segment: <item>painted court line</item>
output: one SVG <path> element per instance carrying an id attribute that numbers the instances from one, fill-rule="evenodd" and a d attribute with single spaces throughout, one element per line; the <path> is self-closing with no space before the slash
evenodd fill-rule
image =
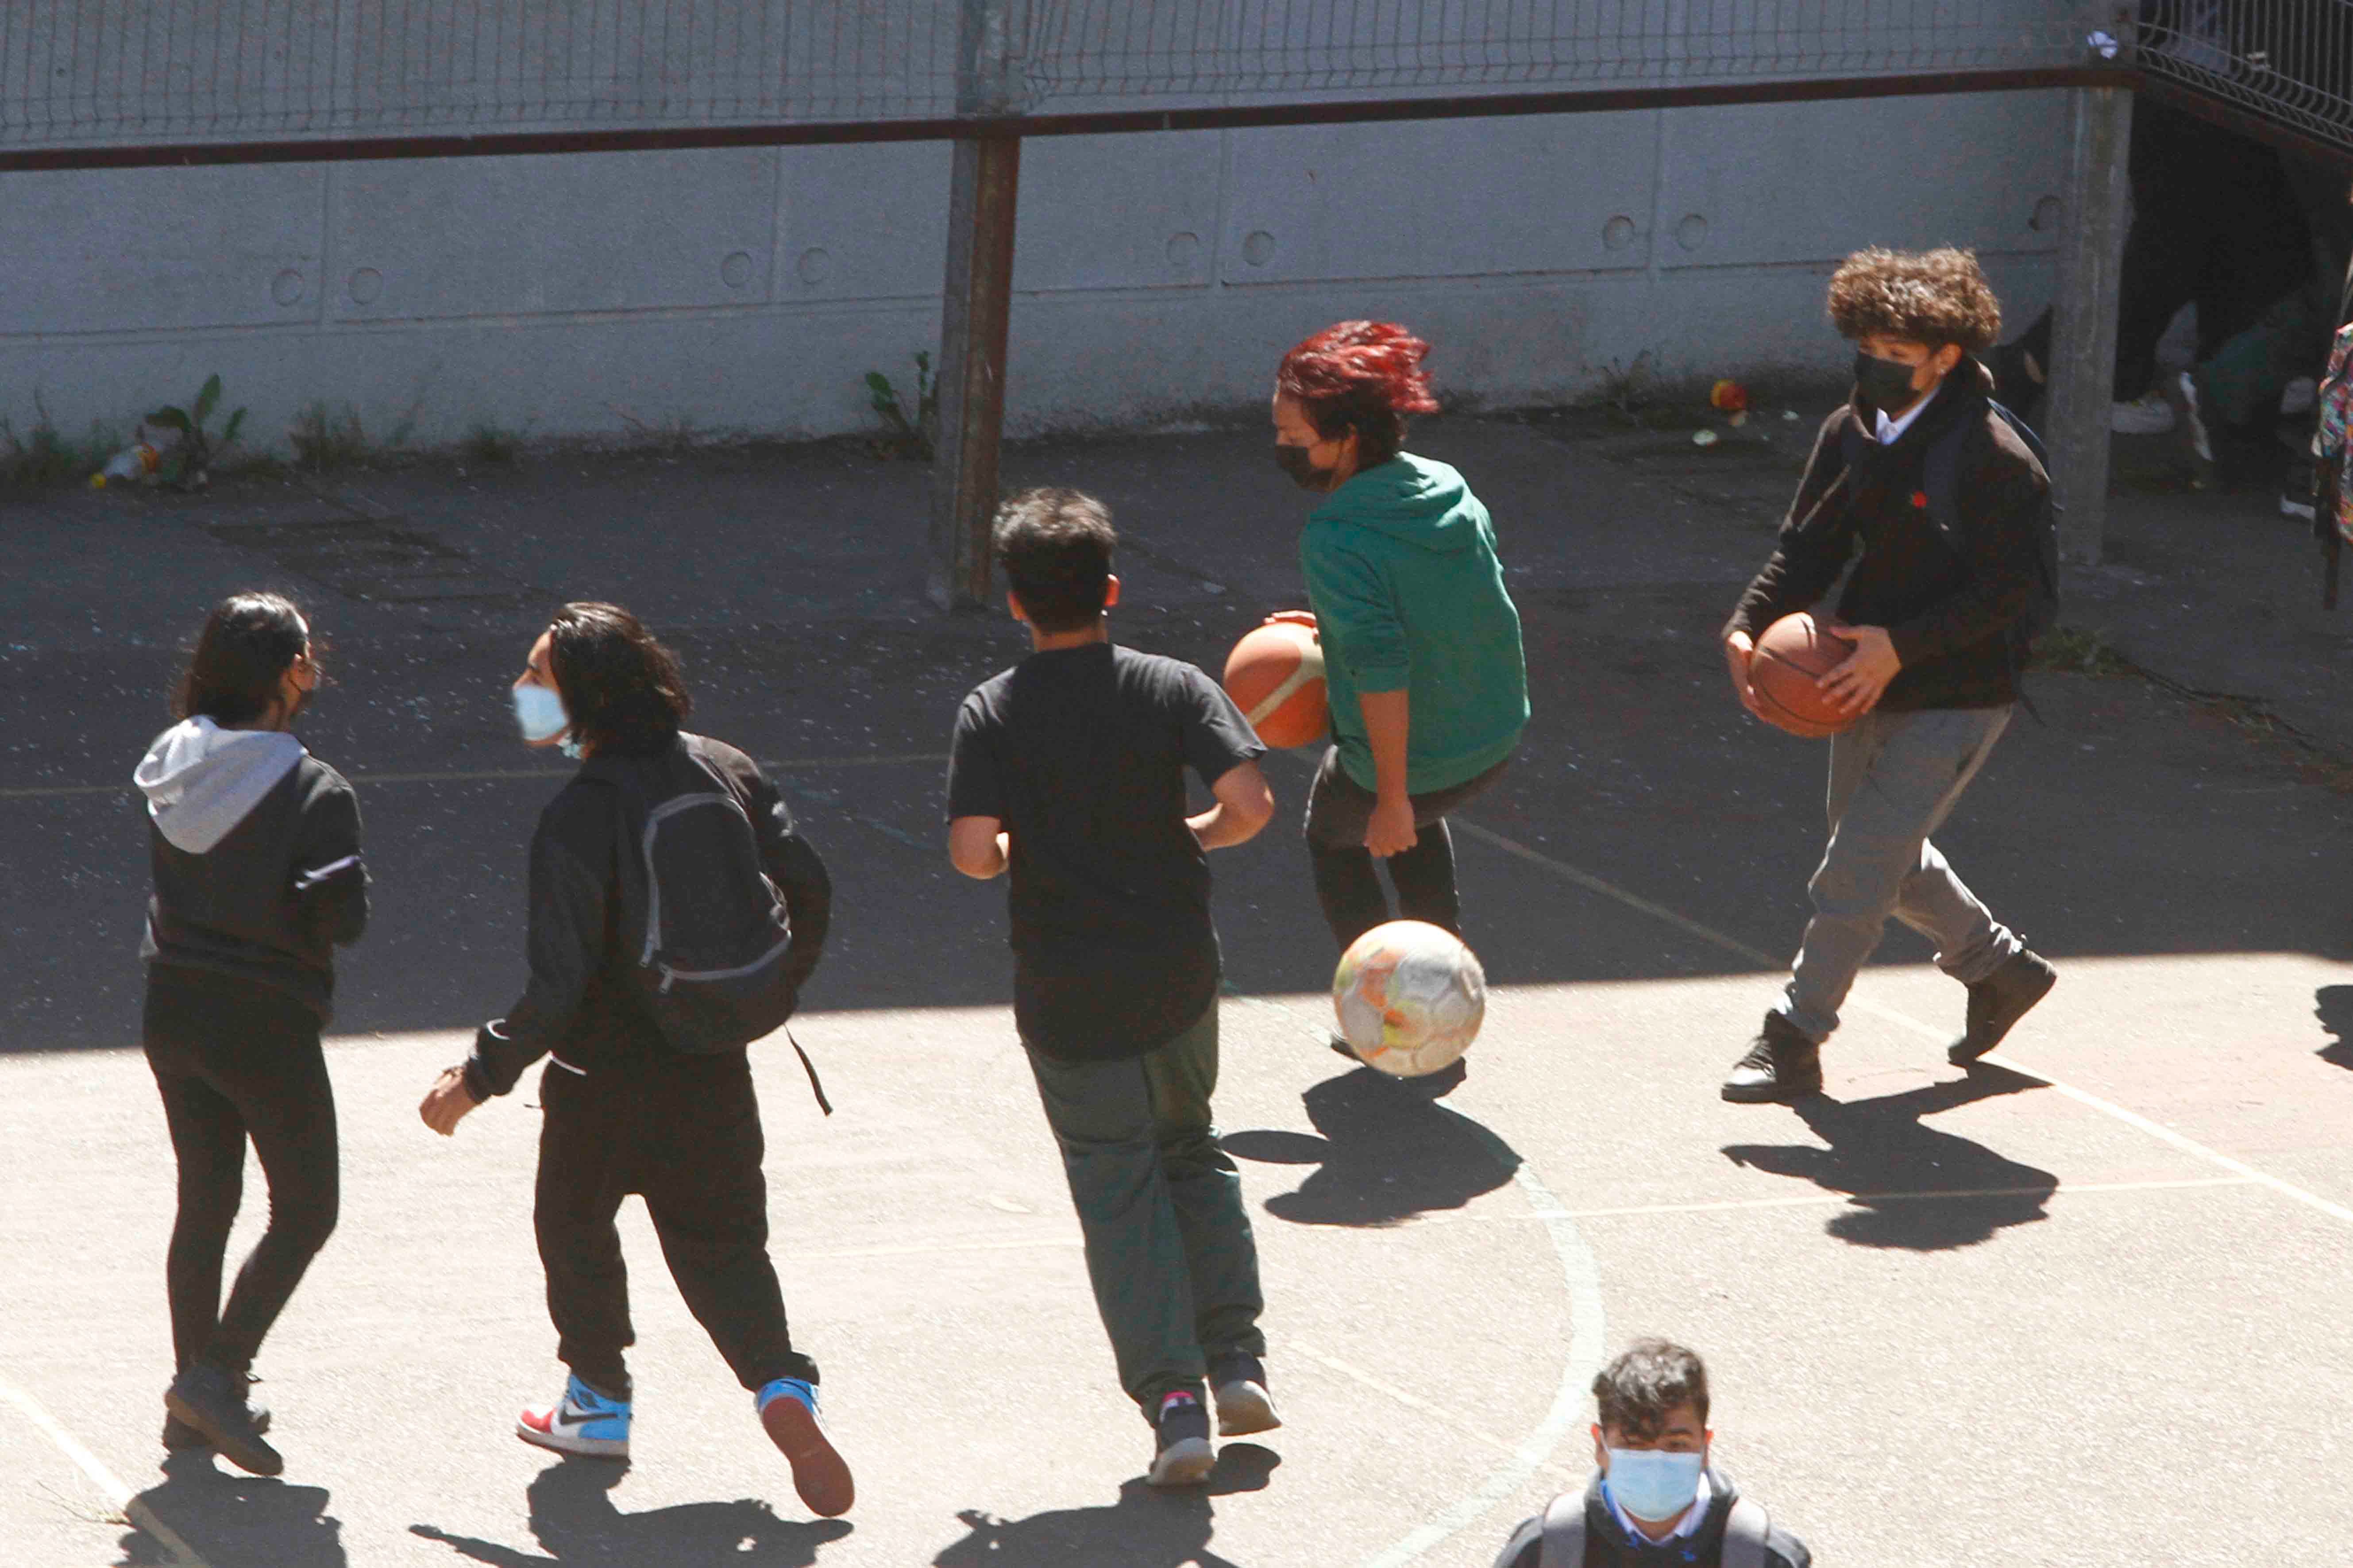
<path id="1" fill-rule="evenodd" d="M 2066 1098 L 2135 1128 L 2174 1147 L 2345 1223 L 2353 1224 L 2353 1208 L 2326 1198 L 2198 1142 L 2135 1111 L 1994 1052 L 1983 1061 L 2050 1087 Z M 1721 949 L 1771 968 L 1780 967 L 1784 961 L 1581 869 L 1545 855 L 1493 830 L 1457 817 L 1451 819 L 1456 829 L 1587 889 L 1663 921 Z M 1851 1006 L 1941 1043 L 1950 1038 L 1951 1030 L 1936 1027 L 1900 1011 L 1860 998 Z"/>
<path id="2" fill-rule="evenodd" d="M 1520 1190 L 1532 1215 L 1544 1225 L 1559 1266 L 1569 1303 L 1569 1342 L 1552 1401 L 1542 1422 L 1471 1492 L 1365 1563 L 1362 1568 L 1404 1568 L 1493 1510 L 1550 1465 L 1549 1458 L 1581 1415 L 1588 1383 L 1601 1363 L 1607 1328 L 1598 1265 L 1567 1209 L 1528 1162 L 1485 1126 L 1463 1117 L 1462 1122 Z M 1269 997 L 1236 998 L 1271 1011 L 1320 1044 L 1328 1037 L 1328 1029 L 1293 1006 Z M 1471 1431 L 1469 1425 L 1382 1383 L 1378 1387 L 1442 1418 L 1459 1430 Z M 1369 1375 L 1317 1356 L 1361 1381 L 1371 1383 Z M 1501 1447 L 1501 1440 L 1482 1438 Z"/>
<path id="3" fill-rule="evenodd" d="M 573 776 L 570 770 L 530 768 L 371 773 L 351 774 L 350 783 L 367 785 L 565 779 Z M 945 765 L 945 753 L 901 753 L 832 756 L 796 759 L 760 760 L 759 766 L 772 773 L 787 773 L 812 770 L 923 764 Z M 57 798 L 132 794 L 136 788 L 126 779 L 122 783 L 0 788 L 0 800 Z"/>
<path id="4" fill-rule="evenodd" d="M 1430 1416 L 1461 1436 L 1504 1455 L 1516 1457 L 1521 1447 L 1466 1422 L 1450 1411 L 1309 1343 L 1292 1340 L 1284 1347 L 1321 1364 L 1398 1404 Z M 1546 1461 L 1535 1468 L 1570 1484 L 1581 1483 L 1585 1477 Z"/>
<path id="5" fill-rule="evenodd" d="M 172 1554 L 178 1568 L 207 1568 L 204 1561 L 179 1535 L 163 1523 L 105 1464 L 67 1430 L 34 1395 L 0 1377 L 0 1400 L 11 1405 L 79 1467 L 101 1493 L 135 1527 L 155 1540 Z"/>

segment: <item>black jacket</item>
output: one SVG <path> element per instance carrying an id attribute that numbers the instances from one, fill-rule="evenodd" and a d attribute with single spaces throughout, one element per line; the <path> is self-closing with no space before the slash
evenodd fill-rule
<path id="1" fill-rule="evenodd" d="M 359 941 L 368 916 L 367 878 L 361 857 L 360 820 L 355 794 L 336 770 L 305 753 L 218 839 L 198 853 L 178 845 L 150 817 L 153 889 L 140 954 L 146 963 L 232 975 L 290 994 L 314 1012 L 322 1027 L 332 1019 L 334 948 Z"/>
<path id="2" fill-rule="evenodd" d="M 620 937 L 619 856 L 637 852 L 619 784 L 652 805 L 689 790 L 709 790 L 710 776 L 693 764 L 697 757 L 728 784 L 752 821 L 765 871 L 785 901 L 792 928 L 786 970 L 797 989 L 817 966 L 829 925 L 831 893 L 824 865 L 798 833 L 781 795 L 749 756 L 722 742 L 682 732 L 672 748 L 655 757 L 591 758 L 543 811 L 530 848 L 529 984 L 505 1017 L 482 1026 L 464 1071 L 469 1090 L 478 1100 L 511 1090 L 524 1069 L 548 1053 L 583 1073 L 642 1067 L 674 1056 L 635 991 L 634 957 Z"/>
<path id="3" fill-rule="evenodd" d="M 1599 1473 L 1589 1481 L 1585 1495 L 1587 1548 L 1585 1563 L 1571 1568 L 1719 1568 L 1725 1520 L 1738 1497 L 1737 1489 L 1722 1473 L 1712 1468 L 1706 1473 L 1711 1491 L 1708 1511 L 1701 1526 L 1690 1537 L 1663 1542 L 1636 1542 L 1620 1526 L 1602 1492 Z M 1541 1568 L 1542 1514 L 1522 1522 L 1495 1561 L 1494 1568 Z M 1768 1568 L 1810 1568 L 1810 1553 L 1802 1542 L 1768 1521 L 1766 1545 Z"/>
<path id="4" fill-rule="evenodd" d="M 2035 526 L 2050 481 L 2030 450 L 1989 405 L 1991 374 L 1966 358 L 1903 437 L 1884 448 L 1873 438 L 1876 413 L 1856 398 L 1825 420 L 1773 555 L 1749 585 L 1725 629 L 1756 636 L 1783 616 L 1811 607 L 1833 587 L 1859 542 L 1862 551 L 1837 604 L 1845 623 L 1886 627 L 1903 666 L 1878 703 L 1886 710 L 2006 706 L 2018 696 L 2007 629 L 2034 599 L 2042 568 Z M 1955 426 L 1967 426 L 1957 472 L 1958 547 L 1948 543 L 1928 514 L 1923 468 L 1927 447 Z M 1861 432 L 1860 458 L 1850 475 L 1845 453 L 1849 430 Z"/>

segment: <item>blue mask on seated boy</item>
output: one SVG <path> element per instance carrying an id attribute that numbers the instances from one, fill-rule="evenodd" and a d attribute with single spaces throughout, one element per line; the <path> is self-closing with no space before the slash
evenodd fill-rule
<path id="1" fill-rule="evenodd" d="M 1604 1486 L 1611 1499 L 1630 1516 L 1654 1523 L 1676 1518 L 1694 1502 L 1704 1463 L 1704 1454 L 1610 1447 Z"/>

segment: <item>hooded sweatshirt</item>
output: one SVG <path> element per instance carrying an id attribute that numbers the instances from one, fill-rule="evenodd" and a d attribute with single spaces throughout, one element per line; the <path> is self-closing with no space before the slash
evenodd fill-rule
<path id="1" fill-rule="evenodd" d="M 1333 734 L 1347 775 L 1368 791 L 1377 787 L 1373 759 L 1362 716 L 1361 693 L 1409 692 L 1408 791 L 1418 795 L 1465 782 L 1503 762 L 1514 750 L 1530 711 L 1518 615 L 1505 587 L 1488 512 L 1451 466 L 1404 454 L 1350 478 L 1313 510 L 1301 539 L 1301 563 L 1323 649 Z"/>
<path id="2" fill-rule="evenodd" d="M 153 889 L 141 957 L 150 963 L 229 974 L 290 994 L 311 1009 L 324 1026 L 332 1016 L 332 948 L 356 942 L 365 927 L 367 899 L 356 798 L 351 785 L 287 732 L 226 729 L 201 716 L 175 725 L 157 738 L 133 775 L 149 805 Z"/>

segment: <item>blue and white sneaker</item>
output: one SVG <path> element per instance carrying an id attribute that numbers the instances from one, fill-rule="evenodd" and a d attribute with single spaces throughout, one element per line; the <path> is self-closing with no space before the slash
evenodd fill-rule
<path id="1" fill-rule="evenodd" d="M 628 1457 L 631 1403 L 608 1398 L 590 1387 L 576 1375 L 569 1376 L 563 1397 L 553 1405 L 527 1407 L 517 1421 L 516 1435 L 527 1443 L 563 1453 L 625 1459 Z"/>
<path id="2" fill-rule="evenodd" d="M 788 1378 L 771 1381 L 757 1391 L 754 1403 L 765 1430 L 790 1463 L 797 1493 L 806 1506 L 819 1517 L 833 1518 L 847 1512 L 854 1503 L 854 1483 L 849 1467 L 828 1440 L 818 1415 L 817 1390 L 808 1381 Z"/>

